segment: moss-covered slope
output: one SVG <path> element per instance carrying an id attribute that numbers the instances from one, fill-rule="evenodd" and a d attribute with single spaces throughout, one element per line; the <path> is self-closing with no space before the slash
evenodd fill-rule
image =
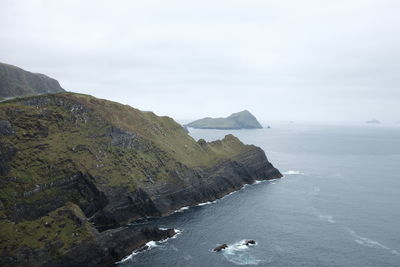
<path id="1" fill-rule="evenodd" d="M 245 145 L 232 135 L 228 135 L 222 140 L 208 143 L 203 140 L 196 141 L 188 135 L 182 127 L 169 117 L 160 117 L 150 112 L 144 112 L 131 107 L 85 95 L 69 93 L 59 93 L 14 99 L 0 103 L 0 226 L 7 231 L 0 231 L 3 253 L 21 249 L 19 244 L 33 252 L 46 246 L 57 246 L 56 250 L 48 250 L 52 259 L 58 255 L 67 255 L 74 245 L 93 239 L 94 229 L 87 228 L 83 222 L 79 231 L 75 229 L 74 220 L 57 216 L 59 209 L 73 210 L 87 221 L 99 230 L 103 231 L 143 217 L 166 215 L 181 207 L 215 199 L 258 179 L 280 178 L 280 173 L 268 161 L 263 151 L 255 146 Z M 45 223 L 49 219 L 52 227 L 48 228 Z M 20 233 L 15 235 L 15 240 L 11 240 L 14 231 Z M 21 258 L 34 257 L 30 254 Z"/>

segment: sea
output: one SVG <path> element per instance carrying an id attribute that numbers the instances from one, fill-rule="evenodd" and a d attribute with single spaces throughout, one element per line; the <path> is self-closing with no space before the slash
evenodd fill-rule
<path id="1" fill-rule="evenodd" d="M 344 123 L 276 122 L 270 122 L 271 128 L 252 130 L 208 130 L 190 129 L 190 135 L 195 139 L 203 138 L 209 141 L 223 138 L 227 134 L 234 134 L 245 143 L 259 146 L 265 151 L 268 158 L 283 174 L 283 178 L 269 181 L 257 182 L 214 202 L 182 209 L 170 216 L 142 222 L 155 224 L 161 227 L 177 229 L 178 235 L 165 241 L 148 243 L 149 250 L 127 256 L 118 266 L 306 266 L 400 266 L 400 125 Z M 226 243 L 228 248 L 220 252 L 213 252 L 213 248 Z M 255 246 L 244 246 L 244 241 L 251 239 L 257 241 Z"/>

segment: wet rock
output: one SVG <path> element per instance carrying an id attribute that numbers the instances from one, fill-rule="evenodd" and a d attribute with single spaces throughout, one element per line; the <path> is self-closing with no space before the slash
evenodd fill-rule
<path id="1" fill-rule="evenodd" d="M 255 245 L 256 244 L 255 240 L 246 240 L 244 244 L 247 246 L 251 245 Z"/>
<path id="2" fill-rule="evenodd" d="M 213 249 L 213 251 L 217 252 L 221 252 L 220 251 L 225 249 L 229 247 L 228 246 L 227 244 L 221 244 L 223 245 L 217 246 L 217 247 Z"/>
<path id="3" fill-rule="evenodd" d="M 149 249 L 149 246 L 147 245 L 144 246 L 134 251 L 136 252 L 136 253 L 145 251 L 145 250 Z"/>

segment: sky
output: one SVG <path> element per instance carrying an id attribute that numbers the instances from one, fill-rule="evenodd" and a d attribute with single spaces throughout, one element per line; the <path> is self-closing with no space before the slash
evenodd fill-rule
<path id="1" fill-rule="evenodd" d="M 186 0 L 117 0 L 111 1 L 89 0 L 0 0 L 0 62 L 11 64 L 33 72 L 40 72 L 57 79 L 66 90 L 87 94 L 120 102 L 144 110 L 151 110 L 160 115 L 167 115 L 177 119 L 195 119 L 205 117 L 222 117 L 247 108 L 261 121 L 278 120 L 333 121 L 363 121 L 375 118 L 385 122 L 400 121 L 400 0 L 204 0 L 200 1 Z"/>

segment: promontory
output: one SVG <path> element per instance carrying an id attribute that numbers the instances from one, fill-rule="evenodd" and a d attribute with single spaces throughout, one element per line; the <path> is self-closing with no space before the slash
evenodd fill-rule
<path id="1" fill-rule="evenodd" d="M 222 140 L 207 142 L 202 139 L 196 141 L 172 118 L 138 110 L 132 107 L 86 95 L 64 92 L 11 99 L 0 103 L 0 266 L 109 266 L 149 241 L 165 239 L 175 234 L 174 229 L 160 229 L 153 225 L 131 226 L 127 224 L 142 218 L 157 216 L 166 216 L 183 207 L 214 200 L 255 181 L 278 178 L 282 175 L 268 160 L 263 150 L 253 145 L 245 145 L 233 135 L 228 135 Z"/>

